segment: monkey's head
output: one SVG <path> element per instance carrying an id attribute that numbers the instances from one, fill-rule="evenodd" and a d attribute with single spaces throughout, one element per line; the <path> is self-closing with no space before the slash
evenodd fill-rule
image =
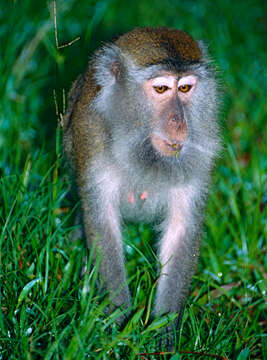
<path id="1" fill-rule="evenodd" d="M 94 109 L 102 115 L 110 129 L 111 137 L 114 141 L 115 146 L 114 150 L 122 161 L 127 161 L 127 157 L 137 157 L 150 166 L 162 164 L 167 168 L 176 168 L 187 173 L 200 166 L 209 167 L 217 149 L 218 145 L 216 118 L 216 86 L 213 72 L 203 46 L 183 31 L 160 27 L 162 28 L 137 28 L 125 34 L 109 45 L 103 47 L 97 54 L 93 63 L 96 69 L 95 80 L 100 89 L 93 103 Z"/>

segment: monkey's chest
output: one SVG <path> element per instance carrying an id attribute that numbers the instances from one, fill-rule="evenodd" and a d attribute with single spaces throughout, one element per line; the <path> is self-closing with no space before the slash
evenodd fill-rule
<path id="1" fill-rule="evenodd" d="M 162 201 L 162 197 L 159 193 L 148 187 L 133 188 L 130 186 L 122 192 L 120 203 L 120 209 L 122 217 L 127 220 L 132 220 L 144 222 L 150 222 L 156 219 L 162 211 L 164 207 L 164 201 Z"/>

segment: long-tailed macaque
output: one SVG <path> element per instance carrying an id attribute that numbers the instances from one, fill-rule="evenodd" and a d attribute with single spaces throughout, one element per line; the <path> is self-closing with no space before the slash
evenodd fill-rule
<path id="1" fill-rule="evenodd" d="M 205 47 L 183 31 L 163 27 L 155 28 L 135 28 L 98 50 L 90 61 L 87 70 L 75 81 L 70 92 L 68 110 L 64 120 L 64 141 L 65 149 L 74 169 L 82 206 L 84 230 L 89 248 L 97 238 L 97 246 L 101 254 L 100 272 L 113 304 L 120 307 L 130 307 L 131 302 L 125 272 L 121 226 L 122 219 L 153 223 L 157 221 L 160 237 L 159 258 L 161 265 L 155 301 L 155 314 L 175 312 L 181 317 L 198 257 L 204 207 L 215 157 L 219 148 L 219 140 L 217 118 L 217 87 L 213 69 L 207 56 Z"/>

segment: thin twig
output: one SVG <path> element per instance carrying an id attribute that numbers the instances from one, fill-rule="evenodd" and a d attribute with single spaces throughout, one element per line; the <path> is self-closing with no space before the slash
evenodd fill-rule
<path id="1" fill-rule="evenodd" d="M 65 115 L 66 107 L 66 97 L 65 90 L 63 87 L 62 91 L 62 95 L 63 109 L 62 108 L 63 112 L 63 115 Z"/>
<path id="2" fill-rule="evenodd" d="M 63 128 L 63 119 L 64 109 L 63 111 L 63 115 L 62 112 L 59 112 L 58 102 L 57 101 L 56 91 L 57 90 L 53 89 L 53 95 L 55 106 L 56 115 L 58 123 L 61 128 Z M 63 109 L 65 105 L 65 92 L 63 89 Z"/>
<path id="3" fill-rule="evenodd" d="M 62 45 L 59 45 L 58 37 L 57 26 L 57 15 L 56 4 L 56 0 L 54 0 L 53 3 L 54 21 L 54 31 L 55 35 L 56 47 L 57 49 L 61 49 L 72 45 L 75 42 L 81 39 L 78 37 L 67 43 Z"/>
<path id="4" fill-rule="evenodd" d="M 53 1 L 54 19 L 54 27 L 55 37 L 56 43 L 56 47 L 59 48 L 58 39 L 57 28 L 57 24 L 56 9 L 56 0 Z"/>
<path id="5" fill-rule="evenodd" d="M 81 39 L 79 38 L 81 37 L 78 37 L 73 40 L 65 44 L 58 46 L 58 49 L 60 49 L 64 48 L 68 46 L 70 46 L 75 42 Z"/>
<path id="6" fill-rule="evenodd" d="M 57 102 L 56 91 L 57 90 L 53 89 L 53 94 L 55 106 L 56 113 L 57 119 L 59 116 L 58 103 Z"/>

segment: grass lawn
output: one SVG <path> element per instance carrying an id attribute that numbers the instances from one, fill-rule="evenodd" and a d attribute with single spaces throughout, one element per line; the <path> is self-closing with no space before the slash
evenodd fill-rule
<path id="1" fill-rule="evenodd" d="M 3 0 L 0 9 L 0 285 L 0 360 L 63 359 L 222 359 L 267 359 L 266 271 L 267 207 L 267 116 L 266 87 L 267 33 L 267 4 L 260 0 L 233 1 L 228 0 L 166 1 L 80 0 L 57 1 Z M 96 47 L 135 26 L 152 26 L 163 25 L 184 29 L 195 38 L 207 41 L 213 58 L 218 67 L 223 99 L 220 116 L 224 146 L 214 174 L 206 215 L 200 260 L 192 285 L 183 320 L 182 332 L 177 345 L 180 352 L 170 355 L 148 355 L 161 351 L 157 344 L 161 328 L 172 320 L 165 317 L 154 319 L 150 316 L 156 282 L 155 234 L 148 225 L 129 225 L 124 233 L 127 268 L 133 300 L 133 316 L 122 330 L 116 324 L 117 312 L 105 316 L 108 298 L 96 285 L 98 264 L 93 265 L 89 255 L 87 272 L 84 277 L 80 276 L 86 250 L 82 240 L 70 241 L 70 233 L 74 230 L 73 220 L 78 204 L 73 208 L 67 195 L 70 188 L 70 179 L 62 153 L 60 119 L 66 108 L 66 94 L 75 78 L 85 67 L 89 56 Z"/>

